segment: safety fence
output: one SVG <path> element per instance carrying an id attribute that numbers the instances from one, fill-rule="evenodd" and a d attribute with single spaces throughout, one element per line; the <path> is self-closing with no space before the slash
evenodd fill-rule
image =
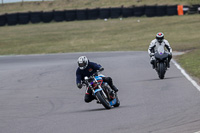
<path id="1" fill-rule="evenodd" d="M 162 16 L 167 16 L 178 15 L 184 14 L 188 12 L 190 8 L 189 6 L 171 5 L 164 5 L 156 6 L 158 5 L 154 6 L 142 6 L 122 7 L 124 6 L 118 7 L 101 8 L 89 9 L 77 9 L 73 10 L 53 11 L 47 11 L 49 12 L 41 11 L 35 12 L 15 13 L 8 13 L 0 15 L 0 26 L 11 25 L 23 24 L 34 23 L 39 23 L 41 22 L 48 23 L 53 21 L 58 22 L 66 21 L 85 20 L 90 20 L 110 18 L 115 18 L 124 17 L 122 18 L 131 17 L 138 17 L 145 16 L 149 17 Z M 200 6 L 196 6 L 197 10 Z"/>

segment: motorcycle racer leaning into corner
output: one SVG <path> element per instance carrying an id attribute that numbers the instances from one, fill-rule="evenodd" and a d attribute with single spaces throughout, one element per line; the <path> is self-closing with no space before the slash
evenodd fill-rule
<path id="1" fill-rule="evenodd" d="M 172 48 L 170 46 L 169 42 L 165 39 L 164 38 L 164 34 L 162 32 L 158 32 L 156 35 L 156 39 L 152 40 L 149 46 L 148 51 L 150 58 L 150 62 L 152 65 L 153 69 L 155 69 L 155 68 L 154 64 L 155 65 L 154 61 L 155 63 L 155 59 L 154 55 L 158 48 L 159 47 L 161 46 L 167 49 L 168 51 L 168 66 L 167 66 L 169 69 L 170 65 L 170 61 L 172 57 Z"/>
<path id="2" fill-rule="evenodd" d="M 78 88 L 81 89 L 82 87 L 82 81 L 83 81 L 85 76 L 90 76 L 99 70 L 101 71 L 105 69 L 99 64 L 92 62 L 89 61 L 86 56 L 80 56 L 77 61 L 78 65 L 78 67 L 76 71 L 76 83 Z M 108 83 L 108 84 L 111 88 L 113 91 L 118 92 L 118 90 L 113 84 L 112 78 L 110 77 L 102 77 L 103 81 Z M 87 102 L 87 103 L 92 101 L 93 99 L 94 101 L 94 96 L 92 96 L 92 90 L 88 88 L 87 89 L 85 95 L 85 102 Z"/>

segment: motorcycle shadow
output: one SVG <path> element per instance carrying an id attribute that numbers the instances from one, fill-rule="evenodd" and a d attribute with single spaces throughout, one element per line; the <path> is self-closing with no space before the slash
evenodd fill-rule
<path id="1" fill-rule="evenodd" d="M 176 76 L 174 77 L 166 77 L 163 79 L 156 78 L 152 79 L 142 80 L 145 81 L 150 81 L 163 80 L 167 80 L 174 79 L 183 78 L 180 76 Z"/>
<path id="2" fill-rule="evenodd" d="M 121 107 L 116 107 L 118 108 L 114 107 L 110 108 L 112 109 L 99 108 L 93 109 L 89 109 L 83 110 L 73 111 L 73 113 L 83 113 L 94 112 L 103 111 L 107 111 L 119 108 Z M 71 113 L 72 113 L 72 112 L 71 111 Z"/>
<path id="3" fill-rule="evenodd" d="M 95 112 L 102 111 L 106 111 L 108 109 L 103 108 L 99 108 L 97 109 L 91 109 L 81 110 L 70 112 L 73 113 L 82 113 Z"/>

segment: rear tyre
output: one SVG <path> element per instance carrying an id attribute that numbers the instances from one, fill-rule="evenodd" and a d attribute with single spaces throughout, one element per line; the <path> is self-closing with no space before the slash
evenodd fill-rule
<path id="1" fill-rule="evenodd" d="M 102 105 L 107 109 L 111 109 L 111 106 L 109 102 L 105 97 L 102 92 L 103 91 L 100 91 L 96 93 L 96 95 Z"/>

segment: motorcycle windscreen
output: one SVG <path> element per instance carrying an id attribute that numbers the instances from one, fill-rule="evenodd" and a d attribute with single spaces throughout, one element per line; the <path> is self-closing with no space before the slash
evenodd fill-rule
<path id="1" fill-rule="evenodd" d="M 165 51 L 165 50 L 163 46 L 159 46 L 155 54 L 155 58 L 158 60 L 165 60 L 168 56 L 167 52 L 166 54 Z"/>

